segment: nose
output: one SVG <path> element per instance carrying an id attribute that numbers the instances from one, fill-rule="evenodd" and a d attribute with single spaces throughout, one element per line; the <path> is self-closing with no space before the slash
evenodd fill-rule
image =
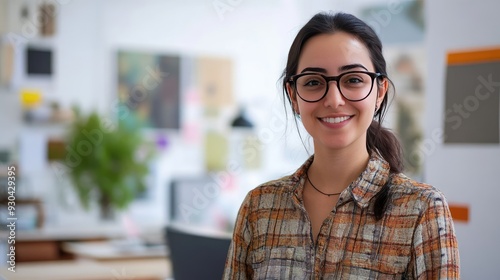
<path id="1" fill-rule="evenodd" d="M 345 100 L 341 93 L 340 92 L 337 86 L 337 81 L 330 81 L 329 84 L 328 91 L 325 97 L 324 98 L 324 103 L 323 103 L 325 107 L 329 107 L 336 108 L 345 104 Z"/>

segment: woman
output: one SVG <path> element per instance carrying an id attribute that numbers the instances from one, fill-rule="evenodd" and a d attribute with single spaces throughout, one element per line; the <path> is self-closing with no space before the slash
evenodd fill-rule
<path id="1" fill-rule="evenodd" d="M 391 83 L 388 77 L 380 40 L 369 26 L 352 15 L 340 13 L 335 15 L 317 14 L 300 30 L 291 47 L 283 77 L 284 92 L 294 112 L 313 139 L 314 154 L 292 175 L 260 185 L 249 193 L 240 208 L 225 268 L 224 279 L 459 279 L 459 254 L 452 220 L 445 196 L 434 187 L 414 181 L 402 174 L 402 159 L 399 144 L 394 135 L 380 125 L 387 107 L 388 97 L 387 93 Z"/>

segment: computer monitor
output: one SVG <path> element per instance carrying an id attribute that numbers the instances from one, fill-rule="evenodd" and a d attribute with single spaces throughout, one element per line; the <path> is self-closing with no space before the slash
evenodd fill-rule
<path id="1" fill-rule="evenodd" d="M 211 178 L 203 176 L 199 177 L 188 177 L 172 179 L 170 184 L 169 201 L 170 209 L 169 220 L 173 223 L 193 225 L 192 226 L 205 224 L 209 221 L 206 221 L 208 213 L 212 211 L 216 204 L 217 197 L 210 197 L 205 194 L 206 186 L 212 183 Z"/>
<path id="2" fill-rule="evenodd" d="M 203 227 L 228 232 L 232 232 L 237 217 L 238 211 L 248 191 L 249 190 L 241 186 L 241 181 L 252 186 L 257 184 L 256 179 L 252 180 L 251 176 L 233 176 L 222 173 L 209 173 L 205 175 L 188 177 L 181 177 L 173 178 L 170 182 L 170 187 L 167 200 L 170 202 L 168 208 L 168 222 L 172 222 Z"/>

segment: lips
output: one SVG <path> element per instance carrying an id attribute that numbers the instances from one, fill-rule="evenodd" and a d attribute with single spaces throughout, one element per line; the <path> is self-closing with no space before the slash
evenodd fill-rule
<path id="1" fill-rule="evenodd" d="M 343 116 L 341 117 L 332 117 L 320 118 L 321 121 L 328 123 L 335 124 L 343 122 L 351 118 L 353 116 Z"/>

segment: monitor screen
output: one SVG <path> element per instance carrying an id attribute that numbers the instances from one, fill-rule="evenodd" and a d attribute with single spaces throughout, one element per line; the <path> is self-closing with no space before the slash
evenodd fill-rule
<path id="1" fill-rule="evenodd" d="M 234 207 L 229 203 L 233 200 L 227 197 L 228 193 L 212 178 L 208 176 L 199 176 L 201 177 L 177 178 L 171 181 L 170 188 L 170 222 L 178 224 L 182 224 L 191 226 L 208 228 L 218 230 L 227 230 L 232 227 L 235 214 L 232 212 L 237 212 L 238 207 Z"/>

